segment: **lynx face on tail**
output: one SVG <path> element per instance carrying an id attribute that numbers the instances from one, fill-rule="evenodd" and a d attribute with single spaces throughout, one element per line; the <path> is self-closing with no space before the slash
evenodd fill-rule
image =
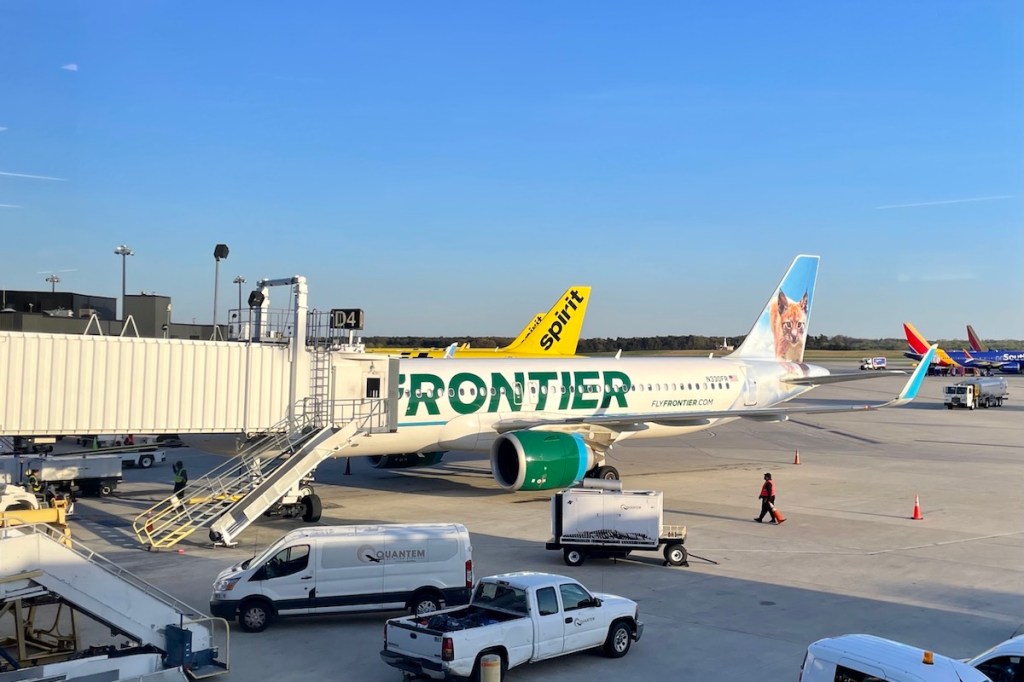
<path id="1" fill-rule="evenodd" d="M 779 291 L 776 304 L 771 306 L 771 324 L 774 340 L 776 358 L 784 361 L 801 362 L 803 358 L 807 327 L 808 295 L 807 291 L 799 302 L 791 302 L 783 292 Z"/>

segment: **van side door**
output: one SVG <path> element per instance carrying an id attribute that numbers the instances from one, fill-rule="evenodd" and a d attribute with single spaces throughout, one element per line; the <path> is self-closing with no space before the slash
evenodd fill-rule
<path id="1" fill-rule="evenodd" d="M 273 602 L 279 613 L 290 615 L 308 614 L 311 602 L 310 598 L 315 585 L 313 563 L 311 559 L 311 546 L 307 544 L 299 544 L 283 548 L 267 560 L 252 576 L 249 580 L 260 583 L 260 591 Z"/>
<path id="2" fill-rule="evenodd" d="M 379 609 L 382 602 L 384 554 L 383 539 L 378 527 L 371 530 L 360 529 L 353 535 L 334 538 L 325 538 L 321 540 L 313 611 L 318 613 L 337 612 L 350 612 Z"/>

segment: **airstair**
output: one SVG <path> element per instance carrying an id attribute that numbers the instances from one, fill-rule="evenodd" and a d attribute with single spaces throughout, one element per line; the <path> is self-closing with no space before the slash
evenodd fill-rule
<path id="1" fill-rule="evenodd" d="M 111 631 L 135 642 L 139 651 L 161 651 L 164 666 L 184 666 L 195 679 L 227 672 L 228 666 L 228 625 L 223 619 L 209 617 L 162 591 L 77 542 L 70 541 L 60 532 L 45 524 L 27 524 L 0 529 L 0 604 L 4 611 L 15 614 L 16 638 L 6 641 L 4 660 L 27 662 L 75 658 L 73 637 L 66 637 L 48 651 L 40 651 L 26 633 L 39 633 L 27 619 L 37 605 L 54 604 L 67 605 L 109 627 Z M 224 650 L 223 660 L 219 660 L 221 644 Z"/>
<path id="2" fill-rule="evenodd" d="M 328 426 L 318 425 L 322 405 L 313 410 L 298 409 L 294 427 L 283 421 L 277 434 L 271 433 L 241 453 L 187 486 L 182 492 L 182 497 L 170 496 L 136 517 L 132 528 L 141 543 L 151 549 L 172 547 L 202 528 L 209 527 L 211 540 L 230 545 L 240 532 L 287 496 L 295 498 L 293 503 L 305 505 L 304 518 L 311 521 L 319 518 L 319 498 L 315 498 L 309 485 L 310 475 L 317 465 L 331 457 L 365 433 L 386 429 L 386 407 L 384 399 L 367 399 L 335 401 L 327 406 Z"/>

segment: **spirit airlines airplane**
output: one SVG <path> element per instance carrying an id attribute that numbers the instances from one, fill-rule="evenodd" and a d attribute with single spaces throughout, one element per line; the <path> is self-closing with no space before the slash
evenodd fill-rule
<path id="1" fill-rule="evenodd" d="M 821 384 L 864 378 L 862 374 L 830 375 L 827 369 L 802 363 L 819 257 L 798 255 L 740 347 L 730 355 L 721 358 L 633 357 L 480 360 L 455 358 L 450 360 L 404 359 L 399 363 L 398 430 L 353 441 L 349 455 L 385 456 L 394 453 L 434 453 L 448 450 L 489 451 L 493 476 L 503 488 L 511 490 L 543 490 L 565 487 L 588 476 L 616 479 L 619 472 L 604 463 L 608 450 L 623 440 L 672 436 L 690 433 L 739 418 L 770 422 L 787 420 L 789 415 L 862 411 L 905 404 L 915 397 L 929 362 L 921 363 L 899 395 L 886 402 L 846 407 L 826 406 L 785 407 L 781 404 Z"/>
<path id="2" fill-rule="evenodd" d="M 965 350 L 947 352 L 937 347 L 934 361 L 941 366 L 958 367 L 974 367 L 985 371 L 998 370 L 1005 373 L 1024 373 L 1024 351 L 996 350 L 979 351 L 972 353 Z M 904 353 L 906 357 L 918 360 L 929 347 L 928 343 L 912 324 L 904 323 L 905 334 L 911 350 Z M 974 331 L 968 327 L 969 339 Z"/>
<path id="3" fill-rule="evenodd" d="M 510 344 L 502 348 L 490 349 L 471 348 L 467 345 L 459 346 L 454 344 L 446 348 L 368 348 L 367 352 L 398 355 L 404 358 L 498 358 L 521 357 L 559 357 L 575 355 L 591 291 L 591 286 L 572 286 L 560 297 L 546 314 L 538 313 Z"/>

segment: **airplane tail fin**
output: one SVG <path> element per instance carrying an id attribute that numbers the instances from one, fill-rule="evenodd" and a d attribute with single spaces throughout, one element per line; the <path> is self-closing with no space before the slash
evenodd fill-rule
<path id="1" fill-rule="evenodd" d="M 989 350 L 988 346 L 980 339 L 971 325 L 967 325 L 967 334 L 970 347 L 973 352 L 984 352 Z"/>
<path id="2" fill-rule="evenodd" d="M 919 355 L 925 355 L 931 347 L 929 343 L 911 323 L 905 321 L 904 328 L 905 334 L 909 345 L 913 352 Z M 959 364 L 941 348 L 936 345 L 933 356 L 941 365 L 948 366 L 959 366 Z"/>
<path id="3" fill-rule="evenodd" d="M 914 352 L 922 355 L 926 353 L 930 346 L 928 342 L 911 323 L 905 322 L 903 326 L 908 344 Z"/>
<path id="4" fill-rule="evenodd" d="M 753 359 L 769 359 L 788 362 L 802 363 L 819 260 L 819 256 L 799 255 L 794 260 L 742 343 L 732 356 Z"/>
<path id="5" fill-rule="evenodd" d="M 567 289 L 551 308 L 534 327 L 525 330 L 517 340 L 500 350 L 554 356 L 575 356 L 591 291 L 591 286 L 572 286 Z"/>
<path id="6" fill-rule="evenodd" d="M 498 350 L 507 351 L 520 345 L 539 325 L 543 319 L 544 315 L 543 313 L 536 313 L 527 325 L 523 329 L 515 339 L 506 346 Z"/>

